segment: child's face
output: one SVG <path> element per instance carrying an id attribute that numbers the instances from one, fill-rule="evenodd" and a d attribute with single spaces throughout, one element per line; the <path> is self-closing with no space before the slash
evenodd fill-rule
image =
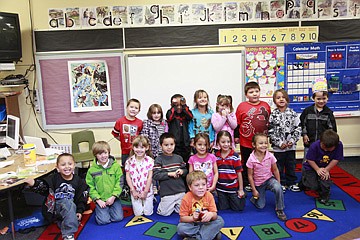
<path id="1" fill-rule="evenodd" d="M 59 173 L 62 175 L 64 179 L 69 178 L 73 175 L 75 167 L 75 163 L 72 157 L 68 156 L 64 156 L 60 158 L 57 164 L 57 169 Z"/>
<path id="2" fill-rule="evenodd" d="M 195 144 L 195 148 L 197 151 L 199 155 L 203 155 L 207 153 L 207 149 L 208 147 L 205 139 L 203 138 L 199 138 Z"/>
<path id="3" fill-rule="evenodd" d="M 197 99 L 196 98 L 196 103 L 199 107 L 200 106 L 204 107 L 208 105 L 208 97 L 206 93 L 200 93 Z"/>
<path id="4" fill-rule="evenodd" d="M 327 96 L 322 93 L 324 92 L 319 92 L 315 93 L 314 99 L 315 105 L 317 108 L 321 108 L 321 109 L 327 104 L 328 98 Z"/>
<path id="5" fill-rule="evenodd" d="M 275 103 L 278 108 L 286 108 L 287 104 L 288 104 L 285 97 L 284 96 L 282 92 L 277 92 L 276 96 L 275 97 Z"/>
<path id="6" fill-rule="evenodd" d="M 139 103 L 135 102 L 130 102 L 126 109 L 127 115 L 128 116 L 133 118 L 136 117 L 136 116 L 139 112 L 140 111 L 140 107 Z"/>
<path id="7" fill-rule="evenodd" d="M 173 153 L 175 146 L 175 140 L 172 138 L 165 138 L 162 143 L 161 146 L 164 156 L 165 155 L 171 156 Z"/>
<path id="8" fill-rule="evenodd" d="M 207 184 L 205 179 L 200 179 L 192 182 L 192 183 L 189 187 L 190 190 L 195 197 L 202 198 L 205 194 L 207 190 Z"/>
<path id="9" fill-rule="evenodd" d="M 148 152 L 149 148 L 150 147 L 146 147 L 141 144 L 137 145 L 139 146 L 133 146 L 133 150 L 135 155 L 138 157 L 144 157 L 146 153 L 147 150 Z"/>
<path id="10" fill-rule="evenodd" d="M 222 151 L 226 151 L 225 152 L 230 150 L 231 148 L 231 141 L 229 137 L 227 136 L 221 136 L 218 142 Z"/>
<path id="11" fill-rule="evenodd" d="M 102 165 L 106 164 L 107 160 L 108 162 L 109 154 L 109 153 L 106 149 L 104 152 L 96 154 L 96 157 L 99 163 Z"/>
<path id="12" fill-rule="evenodd" d="M 162 112 L 157 108 L 155 108 L 152 112 L 151 117 L 152 115 L 152 120 L 155 121 L 159 121 L 161 120 L 161 116 Z"/>
<path id="13" fill-rule="evenodd" d="M 257 152 L 264 153 L 267 151 L 268 147 L 268 141 L 267 137 L 263 136 L 258 136 L 256 139 L 255 145 L 253 142 L 253 146 Z"/>
<path id="14" fill-rule="evenodd" d="M 261 100 L 259 98 L 260 96 L 260 90 L 257 88 L 251 88 L 247 91 L 246 96 L 248 99 L 250 103 L 257 103 Z"/>

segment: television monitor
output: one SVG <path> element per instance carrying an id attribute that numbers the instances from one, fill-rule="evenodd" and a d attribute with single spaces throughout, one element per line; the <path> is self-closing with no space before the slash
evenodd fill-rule
<path id="1" fill-rule="evenodd" d="M 8 115 L 7 117 L 7 121 L 6 140 L 6 144 L 13 149 L 18 149 L 19 145 L 19 135 L 20 127 L 20 118 L 17 117 L 12 115 Z"/>
<path id="2" fill-rule="evenodd" d="M 21 34 L 20 27 L 19 18 L 18 14 L 14 13 L 10 13 L 0 12 L 0 62 L 4 63 L 17 62 L 21 59 L 22 55 Z"/>

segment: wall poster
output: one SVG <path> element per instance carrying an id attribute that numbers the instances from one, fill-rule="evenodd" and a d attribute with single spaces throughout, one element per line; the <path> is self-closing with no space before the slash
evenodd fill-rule
<path id="1" fill-rule="evenodd" d="M 255 47 L 246 47 L 246 82 L 257 82 L 260 86 L 260 94 L 261 100 L 266 101 L 272 107 L 273 103 L 272 98 L 274 92 L 277 88 L 277 77 L 276 79 L 277 71 L 277 58 L 276 54 L 277 46 L 257 46 Z"/>
<path id="2" fill-rule="evenodd" d="M 312 103 L 312 82 L 318 78 L 326 78 L 329 97 L 327 106 L 335 112 L 351 112 L 349 113 L 339 113 L 334 115 L 343 116 L 348 116 L 358 115 L 360 108 L 360 42 L 328 42 L 330 43 L 296 44 L 291 44 L 285 45 L 286 76 L 285 86 L 290 97 L 290 105 L 295 111 L 300 112 Z"/>
<path id="3" fill-rule="evenodd" d="M 108 73 L 108 69 L 106 61 L 96 60 L 90 60 L 86 61 L 68 61 L 69 82 L 70 86 L 71 106 L 71 111 L 74 112 L 102 111 L 107 110 L 111 110 L 111 100 L 109 78 Z"/>

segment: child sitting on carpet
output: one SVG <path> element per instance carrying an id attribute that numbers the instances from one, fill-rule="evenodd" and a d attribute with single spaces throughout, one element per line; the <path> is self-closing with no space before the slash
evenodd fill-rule
<path id="1" fill-rule="evenodd" d="M 133 140 L 132 149 L 130 153 L 131 157 L 127 159 L 125 164 L 126 178 L 127 183 L 130 189 L 132 206 L 133 210 L 135 216 L 145 215 L 147 216 L 153 214 L 153 199 L 154 197 L 152 185 L 152 180 L 154 161 L 151 157 L 150 144 L 148 138 L 142 135 L 139 135 Z"/>
<path id="2" fill-rule="evenodd" d="M 110 153 L 110 145 L 104 141 L 98 141 L 92 145 L 92 151 L 95 158 L 86 175 L 86 181 L 90 187 L 90 191 L 89 193 L 91 198 L 96 204 L 95 213 L 95 217 L 97 224 L 102 225 L 112 222 L 117 222 L 123 220 L 123 209 L 119 197 L 121 192 L 120 179 L 123 174 L 119 164 Z"/>
<path id="3" fill-rule="evenodd" d="M 217 215 L 217 210 L 213 196 L 207 189 L 207 178 L 204 172 L 200 171 L 193 171 L 187 175 L 186 180 L 190 191 L 186 193 L 181 203 L 179 215 L 180 215 L 180 222 L 177 227 L 177 231 L 180 236 L 206 240 L 211 239 L 221 239 L 220 229 L 224 226 L 224 221 L 221 217 Z"/>
<path id="4" fill-rule="evenodd" d="M 43 179 L 25 179 L 24 181 L 31 187 L 33 191 L 47 196 L 47 197 L 43 206 L 42 212 L 45 218 L 50 222 L 57 221 L 58 225 L 61 230 L 63 240 L 64 239 L 74 239 L 74 234 L 77 232 L 79 224 L 86 206 L 88 194 L 88 187 L 83 179 L 76 175 L 74 175 L 75 163 L 73 156 L 67 153 L 63 153 L 57 157 L 56 167 L 57 173 L 49 175 L 49 176 Z"/>
<path id="5" fill-rule="evenodd" d="M 181 156 L 173 153 L 175 146 L 175 136 L 170 133 L 163 133 L 160 137 L 160 143 L 162 150 L 162 154 L 158 156 L 155 160 L 154 169 L 154 180 L 158 180 L 160 185 L 161 190 L 160 192 L 161 200 L 157 210 L 157 214 L 165 216 L 171 215 L 174 210 L 178 213 L 179 211 L 181 201 L 186 192 L 186 188 L 185 184 L 184 179 L 188 171 L 186 167 L 186 164 Z"/>
<path id="6" fill-rule="evenodd" d="M 328 202 L 330 195 L 330 185 L 331 187 L 330 171 L 338 162 L 344 160 L 343 149 L 343 145 L 339 139 L 339 135 L 334 131 L 329 129 L 324 131 L 319 140 L 315 141 L 310 147 L 306 155 L 306 160 L 303 164 L 303 174 L 302 181 L 304 185 L 312 190 L 316 190 L 319 194 L 319 202 L 324 204 Z"/>
<path id="7" fill-rule="evenodd" d="M 248 177 L 252 190 L 252 197 L 250 200 L 256 207 L 261 209 L 265 207 L 266 199 L 266 190 L 271 190 L 275 195 L 275 201 L 276 207 L 275 209 L 277 217 L 282 221 L 286 221 L 287 218 L 283 210 L 284 208 L 284 197 L 282 187 L 280 183 L 280 176 L 279 171 L 277 167 L 276 161 L 277 161 L 273 154 L 268 151 L 268 140 L 266 135 L 262 133 L 258 133 L 253 136 L 252 140 L 252 144 L 254 149 L 249 158 L 246 164 L 248 168 Z"/>

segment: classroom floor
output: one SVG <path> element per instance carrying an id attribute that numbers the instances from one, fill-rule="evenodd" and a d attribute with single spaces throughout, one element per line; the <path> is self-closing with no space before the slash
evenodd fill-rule
<path id="1" fill-rule="evenodd" d="M 27 206 L 25 200 L 21 191 L 17 191 L 19 192 L 15 192 L 13 196 L 14 210 L 16 218 L 20 218 L 28 216 L 34 208 Z M 346 158 L 345 162 L 341 162 L 337 165 L 360 180 L 360 157 L 352 157 L 350 158 Z M 8 209 L 7 205 L 8 203 L 6 198 L 0 193 L 0 229 L 6 226 L 9 226 L 9 219 L 7 209 Z M 30 232 L 26 234 L 16 233 L 16 240 L 22 240 L 37 239 L 41 234 L 44 231 L 45 227 L 39 227 Z M 11 236 L 9 233 L 5 235 L 0 235 L 0 240 L 12 240 Z"/>

